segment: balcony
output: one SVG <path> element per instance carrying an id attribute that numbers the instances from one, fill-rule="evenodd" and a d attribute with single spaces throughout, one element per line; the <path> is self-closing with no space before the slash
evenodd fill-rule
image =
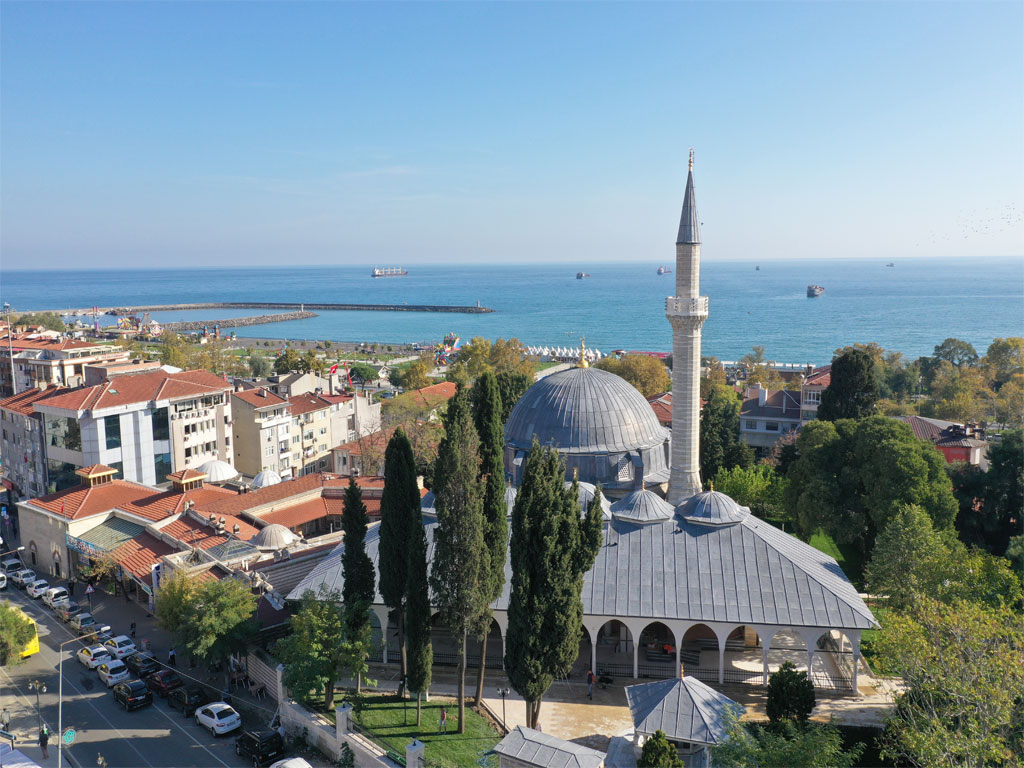
<path id="1" fill-rule="evenodd" d="M 702 297 L 691 299 L 687 298 L 669 297 L 666 298 L 666 315 L 673 316 L 689 316 L 708 317 L 708 297 Z"/>

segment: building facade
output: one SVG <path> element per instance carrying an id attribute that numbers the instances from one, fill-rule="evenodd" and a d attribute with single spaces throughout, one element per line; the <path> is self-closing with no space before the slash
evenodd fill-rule
<path id="1" fill-rule="evenodd" d="M 118 346 L 68 338 L 49 338 L 34 334 L 15 334 L 10 339 L 4 338 L 0 344 L 0 396 L 7 396 L 30 389 L 58 385 L 71 388 L 85 385 L 85 367 L 94 364 L 104 364 L 127 361 L 130 357 L 129 353 Z M 11 382 L 11 356 L 13 352 L 14 387 Z"/>
<path id="2" fill-rule="evenodd" d="M 233 462 L 235 468 L 245 476 L 254 477 L 261 472 L 269 470 L 275 472 L 283 478 L 292 475 L 292 426 L 291 403 L 263 388 L 237 390 L 231 394 L 234 437 Z"/>
<path id="3" fill-rule="evenodd" d="M 44 425 L 41 415 L 34 410 L 34 403 L 66 390 L 58 386 L 50 386 L 43 389 L 32 388 L 0 401 L 0 449 L 2 453 L 5 485 L 15 498 L 28 498 L 44 494 L 48 491 Z"/>
<path id="4" fill-rule="evenodd" d="M 801 393 L 785 390 L 768 391 L 758 383 L 747 389 L 740 411 L 740 439 L 761 454 L 766 454 L 782 436 L 799 429 L 802 423 L 801 406 Z"/>

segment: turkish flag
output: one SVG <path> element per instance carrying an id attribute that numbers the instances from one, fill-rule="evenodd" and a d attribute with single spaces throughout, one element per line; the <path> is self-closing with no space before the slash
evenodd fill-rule
<path id="1" fill-rule="evenodd" d="M 339 365 L 335 364 L 330 368 L 330 374 L 334 374 L 337 372 L 338 366 Z"/>

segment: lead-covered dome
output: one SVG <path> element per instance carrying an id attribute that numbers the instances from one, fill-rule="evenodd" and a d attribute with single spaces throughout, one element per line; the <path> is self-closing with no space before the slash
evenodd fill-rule
<path id="1" fill-rule="evenodd" d="M 725 494 L 714 491 L 707 491 L 695 495 L 689 499 L 677 508 L 677 513 L 689 522 L 711 526 L 720 526 L 737 524 L 750 515 L 750 508 L 741 505 Z"/>
<path id="2" fill-rule="evenodd" d="M 297 538 L 295 534 L 285 526 L 278 524 L 270 524 L 263 528 L 248 542 L 260 549 L 271 549 L 276 550 L 286 548 L 295 542 Z"/>
<path id="3" fill-rule="evenodd" d="M 664 522 L 673 519 L 674 507 L 654 492 L 646 489 L 637 489 L 611 505 L 611 513 L 615 519 L 640 525 Z"/>
<path id="4" fill-rule="evenodd" d="M 579 480 L 600 485 L 606 489 L 633 489 L 638 472 L 646 482 L 657 483 L 668 480 L 670 434 L 658 421 L 651 407 L 637 389 L 616 374 L 596 368 L 574 368 L 542 378 L 527 391 L 513 409 L 505 428 L 506 468 L 517 485 L 521 482 L 523 467 L 534 437 L 543 445 L 555 448 L 562 456 L 567 468 L 566 479 L 571 479 L 575 470 Z"/>

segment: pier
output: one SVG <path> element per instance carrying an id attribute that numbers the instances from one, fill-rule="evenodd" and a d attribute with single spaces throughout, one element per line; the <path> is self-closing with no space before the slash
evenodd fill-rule
<path id="1" fill-rule="evenodd" d="M 229 318 L 214 320 L 182 321 L 163 323 L 162 327 L 166 330 L 177 332 L 182 331 L 196 331 L 214 327 L 225 328 L 244 327 L 317 317 L 317 313 L 306 311 L 293 312 L 235 318 Z"/>
<path id="2" fill-rule="evenodd" d="M 492 313 L 493 309 L 478 304 L 474 306 L 410 304 L 307 303 L 302 302 L 204 302 L 158 305 L 127 305 L 119 307 L 96 307 L 99 313 L 134 314 L 145 312 L 186 311 L 208 309 L 251 309 L 345 311 L 424 312 L 476 314 Z M 94 310 L 89 308 L 45 310 L 64 315 L 91 315 Z"/>

